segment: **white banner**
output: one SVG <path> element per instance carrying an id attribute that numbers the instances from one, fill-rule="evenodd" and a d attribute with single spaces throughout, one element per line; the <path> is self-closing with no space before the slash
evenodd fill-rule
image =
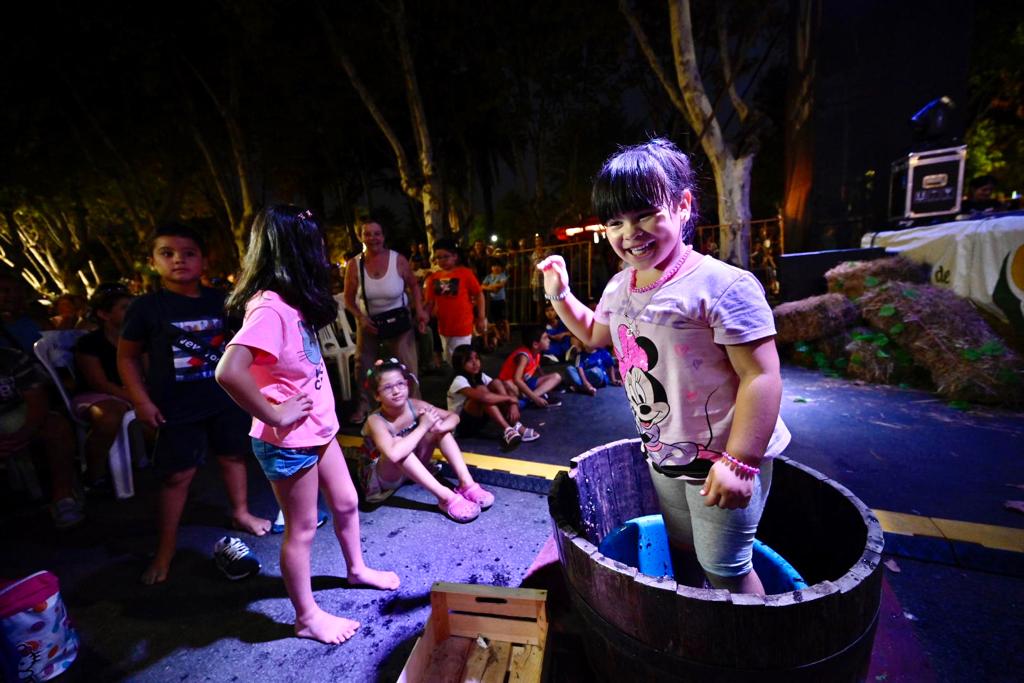
<path id="1" fill-rule="evenodd" d="M 862 238 L 862 247 L 880 246 L 911 259 L 931 266 L 931 283 L 949 288 L 959 295 L 969 298 L 982 308 L 1003 320 L 1011 323 L 1018 332 L 1024 333 L 1024 215 L 1006 215 L 978 220 L 953 222 L 898 231 L 867 233 Z"/>

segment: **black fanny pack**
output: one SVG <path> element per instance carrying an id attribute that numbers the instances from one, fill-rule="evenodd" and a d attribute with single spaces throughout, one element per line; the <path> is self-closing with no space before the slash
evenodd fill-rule
<path id="1" fill-rule="evenodd" d="M 377 338 L 382 339 L 390 339 L 405 333 L 412 328 L 412 319 L 407 305 L 376 314 L 369 314 L 369 303 L 366 296 L 365 283 L 365 267 L 361 256 L 359 260 L 363 300 L 368 314 L 377 330 Z M 405 294 L 403 290 L 403 302 L 405 299 Z"/>
<path id="2" fill-rule="evenodd" d="M 406 332 L 412 328 L 412 324 L 410 312 L 408 308 L 403 306 L 398 308 L 389 310 L 382 313 L 369 316 L 377 329 L 377 336 L 382 339 L 389 339 L 400 335 Z"/>

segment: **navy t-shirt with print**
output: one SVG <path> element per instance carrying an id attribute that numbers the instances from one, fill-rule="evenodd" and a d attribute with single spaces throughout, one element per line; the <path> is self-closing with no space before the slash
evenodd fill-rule
<path id="1" fill-rule="evenodd" d="M 167 327 L 167 323 L 187 332 L 221 353 L 224 349 L 228 328 L 224 305 L 225 295 L 221 291 L 203 287 L 198 298 L 188 297 L 164 290 L 142 296 L 134 300 L 126 313 L 122 336 L 125 340 L 143 343 L 150 358 L 145 387 L 167 423 L 183 423 L 203 419 L 234 405 L 214 379 L 215 363 L 189 353 L 173 343 L 179 336 Z"/>

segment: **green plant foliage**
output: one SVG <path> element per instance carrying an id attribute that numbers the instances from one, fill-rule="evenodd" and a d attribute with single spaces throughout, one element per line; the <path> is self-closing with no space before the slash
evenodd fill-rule
<path id="1" fill-rule="evenodd" d="M 905 324 L 901 322 L 895 324 L 889 328 L 889 334 L 894 336 L 899 334 L 903 332 L 905 328 Z"/>
<path id="2" fill-rule="evenodd" d="M 866 276 L 864 282 L 867 287 L 873 287 L 877 286 L 880 282 L 879 278 L 875 276 Z"/>
<path id="3" fill-rule="evenodd" d="M 919 295 L 917 291 L 912 289 L 905 289 L 900 293 L 906 298 L 913 299 L 917 299 Z"/>
<path id="4" fill-rule="evenodd" d="M 892 304 L 884 304 L 879 310 L 878 315 L 882 317 L 891 317 L 896 314 L 897 310 Z"/>
<path id="5" fill-rule="evenodd" d="M 997 374 L 997 378 L 1003 383 L 1009 385 L 1016 385 L 1020 383 L 1021 379 L 1018 374 L 1007 368 L 1002 368 Z"/>
<path id="6" fill-rule="evenodd" d="M 997 341 L 991 340 L 978 348 L 978 352 L 982 355 L 987 356 L 1000 356 L 1006 353 L 1005 347 Z"/>

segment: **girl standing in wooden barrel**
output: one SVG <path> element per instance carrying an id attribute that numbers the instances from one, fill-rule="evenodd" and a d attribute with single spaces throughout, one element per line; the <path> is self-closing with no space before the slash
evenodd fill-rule
<path id="1" fill-rule="evenodd" d="M 782 390 L 772 313 L 759 281 L 750 273 L 692 250 L 695 205 L 693 177 L 687 157 L 666 139 L 656 139 L 621 150 L 608 159 L 594 183 L 592 200 L 612 248 L 627 266 L 609 281 L 594 312 L 572 295 L 564 259 L 554 255 L 537 264 L 544 277 L 545 296 L 574 335 L 593 348 L 612 344 L 668 531 L 677 581 L 699 586 L 705 578 L 713 586 L 735 592 L 764 594 L 764 590 L 752 564 L 752 543 L 771 484 L 771 458 L 782 453 L 791 436 L 778 415 Z"/>

